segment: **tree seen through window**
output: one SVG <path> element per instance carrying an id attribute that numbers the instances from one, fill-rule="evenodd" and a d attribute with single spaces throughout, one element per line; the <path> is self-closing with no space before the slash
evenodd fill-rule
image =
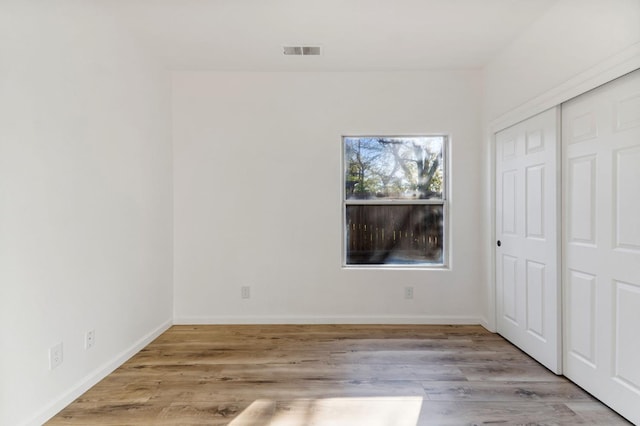
<path id="1" fill-rule="evenodd" d="M 345 137 L 343 143 L 344 174 L 345 256 L 347 265 L 444 264 L 444 225 L 445 195 L 444 151 L 446 140 L 445 136 L 422 136 L 418 137 Z"/>

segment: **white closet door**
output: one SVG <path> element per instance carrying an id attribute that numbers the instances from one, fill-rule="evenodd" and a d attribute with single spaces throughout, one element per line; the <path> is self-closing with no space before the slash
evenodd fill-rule
<path id="1" fill-rule="evenodd" d="M 563 172 L 563 197 L 564 219 L 563 225 L 564 339 L 564 374 L 636 424 L 640 424 L 640 72 L 637 71 L 566 103 L 562 108 Z"/>
<path id="2" fill-rule="evenodd" d="M 558 120 L 559 108 L 554 108 L 502 131 L 496 134 L 496 237 L 498 246 L 496 250 L 497 329 L 500 334 L 530 355 L 555 373 L 561 373 L 560 314 L 560 289 L 558 277 L 559 237 L 557 231 L 559 205 L 558 174 Z"/>

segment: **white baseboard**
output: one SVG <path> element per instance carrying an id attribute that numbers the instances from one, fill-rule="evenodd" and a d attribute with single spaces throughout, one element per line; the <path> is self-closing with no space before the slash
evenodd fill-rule
<path id="1" fill-rule="evenodd" d="M 174 324 L 179 325 L 190 325 L 253 324 L 407 324 L 460 325 L 482 325 L 485 321 L 479 317 L 457 316 L 398 315 L 396 316 L 361 316 L 356 315 L 352 316 L 182 316 L 174 317 Z"/>
<path id="2" fill-rule="evenodd" d="M 486 329 L 488 331 L 492 333 L 496 333 L 498 331 L 493 327 L 491 326 L 487 318 L 482 317 L 480 320 L 479 325 L 480 325 Z"/>
<path id="3" fill-rule="evenodd" d="M 79 381 L 68 391 L 45 407 L 30 418 L 24 425 L 41 425 L 50 419 L 68 405 L 101 380 L 120 366 L 170 327 L 174 322 L 169 319 L 140 339 L 129 348 L 125 350 L 106 363 L 91 372 Z"/>

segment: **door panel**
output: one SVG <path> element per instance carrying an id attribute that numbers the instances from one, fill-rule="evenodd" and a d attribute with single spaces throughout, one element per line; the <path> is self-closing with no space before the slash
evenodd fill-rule
<path id="1" fill-rule="evenodd" d="M 559 373 L 561 369 L 558 269 L 558 198 L 557 139 L 559 110 L 554 108 L 496 134 L 496 238 L 502 243 L 496 250 L 497 324 L 499 333 L 553 371 Z"/>
<path id="2" fill-rule="evenodd" d="M 569 237 L 572 243 L 595 244 L 595 201 L 596 161 L 595 156 L 585 156 L 569 160 L 568 168 L 568 177 L 566 185 L 570 194 L 566 208 L 569 221 Z"/>
<path id="3" fill-rule="evenodd" d="M 544 341 L 545 332 L 544 331 L 544 311 L 542 308 L 544 305 L 545 281 L 544 283 L 545 269 L 545 265 L 534 261 L 526 260 L 526 267 L 527 306 L 527 313 L 526 317 L 527 323 L 527 331 L 540 339 Z"/>
<path id="4" fill-rule="evenodd" d="M 512 256 L 507 255 L 503 255 L 502 258 L 503 272 L 503 292 L 502 296 L 503 306 L 503 313 L 504 319 L 511 321 L 516 326 L 518 325 L 517 312 L 517 264 L 518 259 Z"/>
<path id="5" fill-rule="evenodd" d="M 545 165 L 536 165 L 527 167 L 526 172 L 526 236 L 529 238 L 535 238 L 544 239 L 544 202 L 545 196 L 544 191 Z"/>
<path id="6" fill-rule="evenodd" d="M 596 276 L 579 271 L 571 270 L 566 283 L 567 288 L 565 305 L 568 313 L 567 320 L 568 331 L 565 335 L 567 348 L 570 354 L 592 368 L 595 368 L 595 323 L 597 319 L 595 307 Z"/>
<path id="7" fill-rule="evenodd" d="M 616 281 L 616 326 L 614 366 L 614 371 L 616 379 L 631 389 L 636 393 L 640 394 L 640 364 L 635 356 L 638 354 L 638 332 L 637 327 L 640 322 L 640 312 L 637 307 L 640 306 L 640 286 L 638 285 Z"/>
<path id="8" fill-rule="evenodd" d="M 517 183 L 516 170 L 507 170 L 502 173 L 502 235 L 516 235 L 516 205 L 515 205 L 517 197 L 516 193 Z"/>
<path id="9" fill-rule="evenodd" d="M 563 276 L 565 284 L 564 305 L 564 371 L 567 376 L 636 424 L 640 424 L 640 247 L 640 70 L 568 102 L 562 106 L 563 191 L 564 215 L 563 230 Z"/>
<path id="10" fill-rule="evenodd" d="M 640 217 L 640 203 L 637 202 L 640 195 L 640 169 L 637 164 L 640 164 L 640 147 L 636 147 L 618 150 L 615 154 L 614 173 L 614 205 L 615 213 L 614 217 L 616 234 L 616 248 L 627 249 L 636 251 L 640 250 L 640 227 L 638 222 Z"/>

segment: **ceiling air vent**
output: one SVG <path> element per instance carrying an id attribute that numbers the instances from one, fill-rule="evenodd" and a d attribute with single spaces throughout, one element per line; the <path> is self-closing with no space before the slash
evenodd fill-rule
<path id="1" fill-rule="evenodd" d="M 311 55 L 319 55 L 321 54 L 319 46 L 283 46 L 283 55 L 300 55 L 304 56 Z"/>

